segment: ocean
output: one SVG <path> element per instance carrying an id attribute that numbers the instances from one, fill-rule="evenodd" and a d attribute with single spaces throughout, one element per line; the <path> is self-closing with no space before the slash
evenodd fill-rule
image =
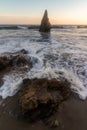
<path id="1" fill-rule="evenodd" d="M 33 66 L 31 70 L 27 71 L 24 73 L 16 73 L 13 71 L 6 73 L 4 77 L 3 76 L 4 83 L 0 88 L 0 96 L 2 96 L 2 98 L 6 98 L 9 96 L 13 96 L 20 88 L 20 84 L 24 78 L 31 78 L 29 79 L 36 78 L 46 78 L 50 79 L 54 78 L 58 79 L 65 78 L 71 83 L 71 87 L 72 91 L 78 94 L 80 98 L 80 99 L 85 100 L 87 96 L 87 29 L 85 26 L 84 28 L 75 26 L 68 26 L 58 27 L 52 28 L 50 33 L 46 34 L 47 33 L 40 33 L 37 28 L 29 28 L 26 26 L 15 26 L 17 27 L 9 26 L 10 27 L 4 26 L 0 26 L 0 55 L 5 52 L 15 52 L 24 49 L 28 51 L 28 55 L 32 58 L 33 64 Z"/>

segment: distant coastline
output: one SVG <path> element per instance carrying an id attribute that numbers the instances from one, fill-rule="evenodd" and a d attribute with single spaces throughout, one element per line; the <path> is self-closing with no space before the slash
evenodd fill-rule
<path id="1" fill-rule="evenodd" d="M 7 30 L 12 30 L 25 29 L 39 29 L 40 26 L 38 25 L 29 25 L 31 24 L 27 25 L 23 24 L 25 25 L 18 25 L 20 24 L 16 25 L 11 25 L 13 24 L 9 25 L 11 24 L 3 25 L 1 23 L 0 27 L 0 31 L 1 30 L 7 29 L 5 30 L 9 29 Z M 87 28 L 87 25 L 52 25 L 51 28 L 54 29 L 55 28 L 64 29 L 75 28 L 79 28 L 77 29 L 82 28 Z"/>

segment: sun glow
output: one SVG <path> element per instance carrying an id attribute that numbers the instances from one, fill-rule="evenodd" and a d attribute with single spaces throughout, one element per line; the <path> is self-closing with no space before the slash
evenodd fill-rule
<path id="1" fill-rule="evenodd" d="M 0 0 L 0 24 L 40 24 L 41 20 L 41 19 L 43 15 L 44 10 L 47 9 L 49 14 L 49 17 L 51 24 L 74 24 L 87 25 L 87 16 L 86 18 L 87 12 L 87 0 L 72 0 L 74 1 L 68 0 L 43 0 L 45 1 L 37 0 L 25 0 L 27 1 L 21 0 L 8 0 L 6 1 Z"/>

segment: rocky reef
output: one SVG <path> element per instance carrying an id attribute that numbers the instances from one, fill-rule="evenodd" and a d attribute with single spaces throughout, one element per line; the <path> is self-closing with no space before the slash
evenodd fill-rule
<path id="1" fill-rule="evenodd" d="M 49 21 L 48 14 L 47 10 L 45 10 L 44 15 L 42 19 L 41 24 L 39 30 L 41 32 L 50 32 L 51 26 L 50 22 Z"/>
<path id="2" fill-rule="evenodd" d="M 2 70 L 9 66 L 10 65 L 10 61 L 9 57 L 5 56 L 1 56 L 3 57 L 0 57 L 0 70 Z"/>
<path id="3" fill-rule="evenodd" d="M 27 56 L 27 51 L 23 49 L 24 50 L 17 51 L 19 52 L 9 53 L 9 52 L 1 54 L 0 57 L 0 71 L 5 69 L 9 67 L 9 68 L 17 66 L 15 67 L 21 67 L 27 65 L 28 65 L 31 69 L 32 65 L 31 57 Z"/>
<path id="4" fill-rule="evenodd" d="M 25 118 L 28 118 L 30 122 L 31 121 L 39 120 L 41 119 L 46 121 L 47 123 L 50 117 L 51 118 L 53 114 L 57 111 L 60 104 L 70 96 L 71 92 L 70 88 L 70 84 L 67 80 L 59 81 L 58 81 L 55 79 L 50 80 L 46 79 L 39 79 L 35 78 L 37 79 L 27 79 L 23 80 L 23 87 L 19 95 L 20 95 L 19 98 L 19 105 L 21 109 L 21 112 Z M 52 120 L 52 126 L 54 126 L 58 124 L 58 122 Z"/>
<path id="5" fill-rule="evenodd" d="M 38 79 L 36 78 L 34 79 L 23 79 L 22 85 L 21 83 L 20 86 L 20 90 L 17 95 L 18 100 L 18 103 L 17 103 L 20 110 L 19 115 L 21 115 L 24 119 L 28 119 L 30 122 L 33 121 L 41 120 L 45 122 L 46 124 L 50 124 L 51 128 L 52 127 L 60 125 L 58 121 L 53 119 L 53 115 L 57 112 L 59 105 L 64 101 L 68 99 L 71 93 L 70 85 L 72 85 L 65 79 L 58 80 L 56 79 L 52 79 L 48 80 L 47 78 Z M 4 74 L 0 75 L 0 87 L 4 84 L 4 80 L 2 78 L 6 73 L 6 68 L 8 72 L 12 71 L 14 73 L 18 73 L 20 67 L 21 73 L 23 73 L 22 70 L 24 67 L 25 69 L 27 65 L 28 67 L 28 72 L 38 60 L 33 57 L 29 56 L 28 52 L 26 50 L 22 49 L 22 50 L 12 53 L 6 52 L 0 55 L 0 71 L 2 74 L 4 70 Z M 13 71 L 14 70 L 16 71 Z"/>

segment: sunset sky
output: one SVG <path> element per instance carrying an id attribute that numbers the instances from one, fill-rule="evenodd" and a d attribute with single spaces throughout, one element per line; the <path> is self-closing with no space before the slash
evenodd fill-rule
<path id="1" fill-rule="evenodd" d="M 40 24 L 41 19 L 45 9 L 47 9 L 48 10 L 50 22 L 53 24 L 85 24 L 86 26 L 87 22 L 87 0 L 0 0 L 0 24 Z"/>

